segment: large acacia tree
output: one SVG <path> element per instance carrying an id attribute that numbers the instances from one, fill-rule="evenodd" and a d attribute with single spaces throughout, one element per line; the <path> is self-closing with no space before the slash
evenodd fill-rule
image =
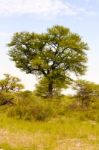
<path id="1" fill-rule="evenodd" d="M 42 34 L 35 33 L 23 32 L 15 33 L 11 41 L 8 45 L 10 47 L 9 54 L 10 58 L 15 62 L 16 66 L 27 73 L 35 74 L 41 77 L 41 79 L 45 80 L 47 85 L 47 96 L 52 98 L 54 90 L 55 86 L 62 88 L 63 88 L 65 84 L 68 84 L 71 79 L 71 73 L 73 73 L 77 75 L 81 75 L 85 73 L 86 69 L 86 65 L 87 59 L 86 50 L 88 50 L 88 45 L 81 38 L 78 34 L 72 33 L 69 29 L 62 26 L 54 26 L 53 27 L 48 29 L 46 33 L 40 33 Z"/>

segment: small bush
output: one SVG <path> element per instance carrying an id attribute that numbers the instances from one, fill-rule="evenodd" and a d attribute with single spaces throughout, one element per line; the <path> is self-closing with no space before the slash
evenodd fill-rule
<path id="1" fill-rule="evenodd" d="M 12 93 L 8 92 L 0 92 L 0 106 L 10 104 L 15 104 L 13 103 L 14 95 Z"/>
<path id="2" fill-rule="evenodd" d="M 52 114 L 51 106 L 49 109 L 48 105 L 44 104 L 41 102 L 38 104 L 36 104 L 32 106 L 30 105 L 31 106 L 27 105 L 29 106 L 23 106 L 25 107 L 19 106 L 11 107 L 8 111 L 8 115 L 11 117 L 15 117 L 19 119 L 23 119 L 30 120 L 32 119 L 39 120 L 39 121 L 48 119 Z"/>

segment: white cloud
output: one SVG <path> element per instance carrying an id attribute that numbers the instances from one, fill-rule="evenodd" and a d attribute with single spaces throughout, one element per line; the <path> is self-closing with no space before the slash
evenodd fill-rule
<path id="1" fill-rule="evenodd" d="M 93 15 L 94 13 L 95 12 L 84 10 L 86 9 L 81 10 L 82 8 L 75 7 L 65 1 L 61 0 L 0 0 L 0 15 L 8 15 L 6 16 L 16 14 L 20 15 L 25 14 L 29 14 L 49 16 L 55 16 L 60 14 L 61 15 L 75 16 L 82 15 L 90 15 L 88 14 Z"/>

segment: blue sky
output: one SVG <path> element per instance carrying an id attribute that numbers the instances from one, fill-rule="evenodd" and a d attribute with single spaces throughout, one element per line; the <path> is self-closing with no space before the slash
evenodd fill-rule
<path id="1" fill-rule="evenodd" d="M 54 25 L 62 25 L 70 28 L 72 32 L 75 32 L 79 34 L 88 44 L 90 48 L 90 51 L 88 51 L 88 70 L 83 78 L 92 81 L 99 83 L 99 28 L 99 0 L 45 0 L 0 0 L 0 78 L 2 78 L 4 73 L 9 73 L 20 78 L 25 85 L 27 90 L 28 89 L 33 89 L 36 82 L 37 82 L 35 76 L 31 75 L 26 75 L 26 74 L 15 67 L 14 62 L 9 61 L 9 57 L 7 54 L 9 49 L 6 45 L 11 41 L 11 37 L 15 32 L 26 31 L 32 31 L 41 33 L 46 31 L 46 28 L 50 27 Z"/>

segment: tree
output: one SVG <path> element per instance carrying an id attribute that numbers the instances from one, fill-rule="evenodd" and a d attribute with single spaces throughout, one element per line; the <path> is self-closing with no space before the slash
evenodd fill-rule
<path id="1" fill-rule="evenodd" d="M 88 50 L 88 46 L 87 43 L 83 42 L 83 41 L 79 35 L 71 32 L 69 29 L 62 26 L 56 26 L 52 26 L 54 27 L 48 29 L 46 33 L 39 34 L 32 32 L 34 33 L 25 32 L 15 33 L 12 39 L 12 41 L 7 45 L 10 47 L 9 54 L 10 58 L 15 62 L 16 66 L 27 73 L 35 74 L 36 75 L 40 77 L 44 80 L 47 81 L 47 85 L 48 97 L 52 97 L 53 96 L 54 88 L 56 82 L 59 83 L 59 88 L 61 82 L 64 88 L 64 84 L 69 84 L 72 79 L 71 77 L 71 73 L 73 73 L 77 75 L 81 75 L 85 73 L 86 69 L 86 65 L 87 59 L 86 50 Z"/>
<path id="2" fill-rule="evenodd" d="M 75 91 L 76 89 L 76 98 L 81 102 L 82 106 L 89 106 L 90 102 L 91 102 L 98 97 L 99 97 L 99 84 L 96 84 L 93 82 L 88 81 L 84 80 L 78 80 L 74 83 L 73 88 Z"/>
<path id="3" fill-rule="evenodd" d="M 36 95 L 46 98 L 49 94 L 49 89 L 48 88 L 49 82 L 47 78 L 42 78 L 39 83 L 39 84 L 36 85 L 36 92 L 35 90 Z M 54 80 L 53 85 L 53 96 L 55 97 L 59 97 L 61 94 L 61 90 L 60 89 L 64 87 L 66 88 L 66 84 L 65 86 L 66 82 L 64 85 L 64 81 L 62 84 L 60 81 L 55 82 Z"/>
<path id="4" fill-rule="evenodd" d="M 1 80 L 0 81 L 0 91 L 3 92 L 1 91 L 6 92 L 10 92 L 8 91 L 12 92 L 11 91 L 15 92 L 19 91 L 24 88 L 23 84 L 20 83 L 20 79 L 16 77 L 14 77 L 8 74 L 4 74 L 5 78 Z"/>

